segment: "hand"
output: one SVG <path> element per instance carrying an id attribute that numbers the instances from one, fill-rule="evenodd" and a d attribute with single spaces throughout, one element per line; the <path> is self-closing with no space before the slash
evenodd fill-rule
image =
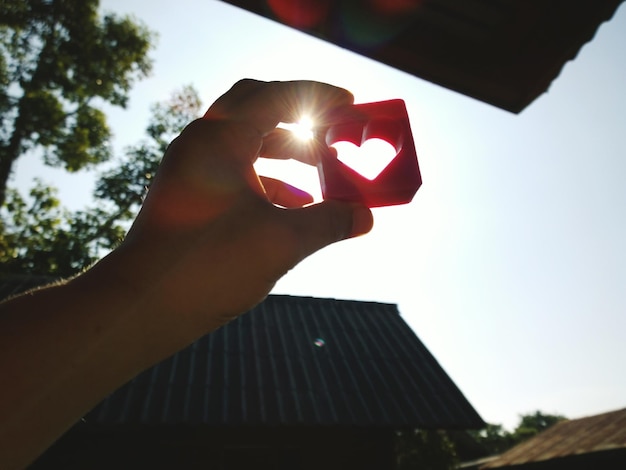
<path id="1" fill-rule="evenodd" d="M 167 319 L 165 328 L 186 325 L 199 336 L 243 313 L 263 299 L 281 276 L 310 254 L 331 243 L 368 232 L 372 225 L 371 212 L 365 207 L 333 201 L 302 207 L 312 202 L 311 196 L 277 180 L 257 177 L 252 165 L 258 157 L 286 158 L 291 157 L 306 161 L 314 160 L 310 152 L 330 151 L 326 148 L 293 145 L 291 134 L 275 127 L 280 122 L 294 122 L 304 110 L 321 123 L 329 112 L 351 105 L 353 98 L 347 91 L 316 82 L 261 82 L 245 80 L 238 83 L 211 106 L 204 118 L 191 123 L 169 147 L 140 213 L 121 249 L 131 254 L 124 266 L 124 275 L 128 283 L 138 283 L 137 290 L 152 299 L 152 308 Z"/>
<path id="2" fill-rule="evenodd" d="M 252 165 L 258 156 L 291 157 L 314 162 L 315 152 L 330 151 L 323 146 L 299 147 L 292 144 L 287 133 L 274 129 L 278 123 L 292 121 L 300 111 L 314 112 L 321 122 L 329 111 L 351 104 L 353 97 L 346 91 L 315 82 L 264 83 L 247 80 L 238 83 L 209 109 L 205 117 L 190 124 L 168 149 L 138 217 L 122 245 L 89 270 L 66 283 L 59 284 L 0 303 L 0 373 L 8 385 L 0 389 L 0 467 L 10 469 L 23 468 L 106 395 L 149 366 L 165 358 L 260 302 L 280 277 L 307 256 L 330 243 L 369 231 L 372 225 L 371 212 L 366 207 L 331 201 L 309 206 L 310 196 L 275 180 L 257 178 Z"/>

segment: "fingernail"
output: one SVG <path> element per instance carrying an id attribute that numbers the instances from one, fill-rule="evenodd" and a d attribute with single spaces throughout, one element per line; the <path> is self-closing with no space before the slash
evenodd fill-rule
<path id="1" fill-rule="evenodd" d="M 352 224 L 351 237 L 362 235 L 369 232 L 373 226 L 373 216 L 371 211 L 368 207 L 361 205 L 354 205 L 353 208 Z"/>

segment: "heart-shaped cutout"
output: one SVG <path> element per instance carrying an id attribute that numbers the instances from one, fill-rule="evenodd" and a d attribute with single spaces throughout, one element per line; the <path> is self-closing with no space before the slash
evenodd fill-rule
<path id="1" fill-rule="evenodd" d="M 367 139 L 360 147 L 348 141 L 339 141 L 330 145 L 337 150 L 337 158 L 343 163 L 369 180 L 374 180 L 389 164 L 398 155 L 395 147 L 385 140 L 377 138 Z"/>

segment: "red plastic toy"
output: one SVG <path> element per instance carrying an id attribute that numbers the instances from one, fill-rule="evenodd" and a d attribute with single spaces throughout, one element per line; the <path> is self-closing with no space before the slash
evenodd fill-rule
<path id="1" fill-rule="evenodd" d="M 422 183 L 414 142 L 404 101 L 397 99 L 388 101 L 352 105 L 353 113 L 333 117 L 331 126 L 325 130 L 325 141 L 328 146 L 341 141 L 347 141 L 359 146 L 369 139 L 377 138 L 385 141 L 395 147 L 397 155 L 384 169 L 381 173 L 372 180 L 368 179 L 348 166 L 332 155 L 324 155 L 319 161 L 317 165 L 324 199 L 330 199 L 363 203 L 369 207 L 376 207 L 403 204 L 410 202 Z"/>

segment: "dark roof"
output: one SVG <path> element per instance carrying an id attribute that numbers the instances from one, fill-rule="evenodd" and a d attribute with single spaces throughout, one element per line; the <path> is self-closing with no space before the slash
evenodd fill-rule
<path id="1" fill-rule="evenodd" d="M 408 73 L 513 112 L 519 112 L 547 89 L 567 61 L 574 59 L 583 45 L 592 39 L 601 23 L 610 19 L 623 0 L 600 0 L 588 1 L 566 0 L 411 0 L 394 1 L 322 0 L 224 0 L 229 3 L 290 26 Z"/>
<path id="2" fill-rule="evenodd" d="M 97 406 L 87 417 L 88 422 L 144 424 L 203 424 L 211 426 L 300 426 L 322 426 L 326 425 L 443 428 L 475 428 L 483 426 L 483 421 L 433 357 L 402 319 L 395 305 L 378 303 L 286 296 L 271 296 L 250 312 L 211 334 L 202 338 L 184 350 L 141 374 Z"/>
<path id="3" fill-rule="evenodd" d="M 481 467 L 481 469 L 488 469 L 520 465 L 579 455 L 622 449 L 626 449 L 626 409 L 615 411 L 579 419 L 559 422 L 536 436 L 518 445 L 504 453 L 500 457 Z"/>
<path id="4" fill-rule="evenodd" d="M 485 425 L 475 410 L 400 315 L 396 304 L 271 295 L 246 314 L 137 376 L 94 408 L 87 417 L 88 422 L 96 424 L 203 424 L 212 426 L 299 425 L 310 426 L 331 425 L 458 429 L 479 428 Z M 0 280 L 0 299 L 51 282 L 51 277 L 14 277 Z"/>

